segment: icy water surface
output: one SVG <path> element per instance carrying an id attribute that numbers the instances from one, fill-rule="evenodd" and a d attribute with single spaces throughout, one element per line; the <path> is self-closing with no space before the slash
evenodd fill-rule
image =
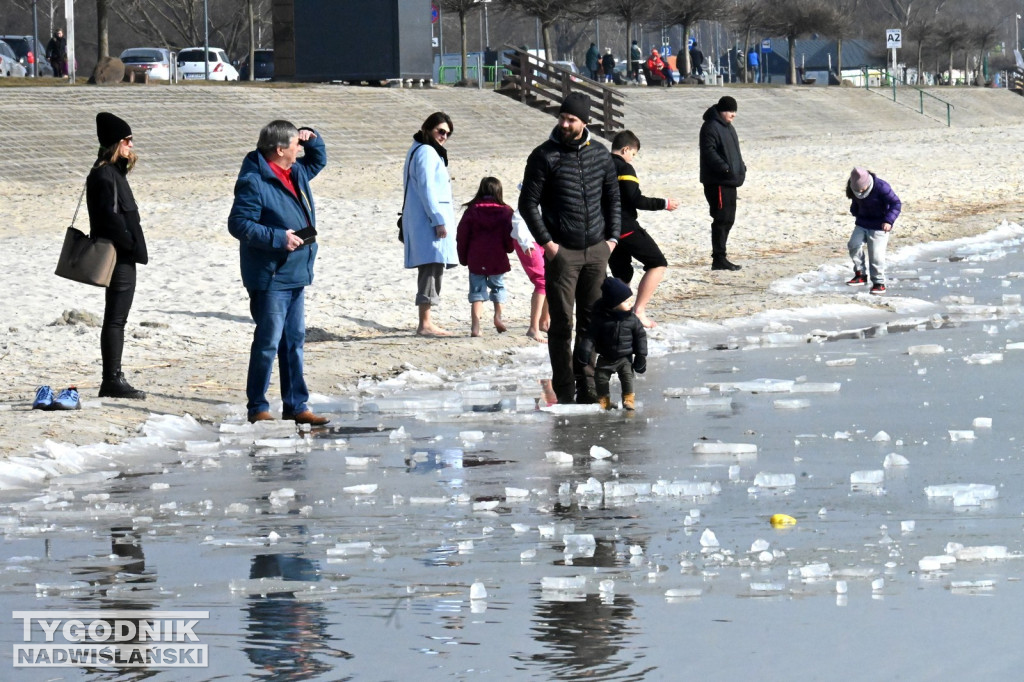
<path id="1" fill-rule="evenodd" d="M 752 679 L 865 680 L 1008 679 L 1024 661 L 1017 642 L 1024 592 L 1020 391 L 1023 359 L 1021 230 L 1011 227 L 986 239 L 917 250 L 893 259 L 888 311 L 870 307 L 866 290 L 850 291 L 851 305 L 808 311 L 783 311 L 736 323 L 661 329 L 653 345 L 660 353 L 638 385 L 638 413 L 533 409 L 545 357 L 541 348 L 504 367 L 465 378 L 411 371 L 400 380 L 317 405 L 338 415 L 329 429 L 299 436 L 282 424 L 243 425 L 239 413 L 214 426 L 175 418 L 153 418 L 144 436 L 122 447 L 69 448 L 48 443 L 46 454 L 0 467 L 0 492 L 0 611 L 122 609 L 209 610 L 195 634 L 210 648 L 208 668 L 162 670 L 13 668 L 9 646 L 3 649 L 3 679 L 327 680 L 494 679 Z M 793 289 L 844 288 L 845 268 L 831 267 L 776 285 Z M 22 642 L 21 622 L 4 619 L 0 629 L 6 644 Z M 772 514 L 793 516 L 796 525 L 774 528 Z"/>

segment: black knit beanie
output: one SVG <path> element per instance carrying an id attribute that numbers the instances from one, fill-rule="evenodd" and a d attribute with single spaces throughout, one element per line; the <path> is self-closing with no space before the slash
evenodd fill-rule
<path id="1" fill-rule="evenodd" d="M 589 123 L 590 119 L 590 101 L 589 97 L 581 93 L 575 92 L 569 94 L 563 101 L 559 110 L 559 114 L 567 113 L 577 117 L 585 123 Z"/>
<path id="2" fill-rule="evenodd" d="M 631 297 L 632 292 L 629 286 L 624 282 L 614 277 L 607 277 L 602 284 L 601 288 L 602 294 L 602 299 L 609 308 L 614 308 Z"/>
<path id="3" fill-rule="evenodd" d="M 108 112 L 100 112 L 96 117 L 97 135 L 100 146 L 104 148 L 108 148 L 118 143 L 119 141 L 132 135 L 132 131 L 128 123 L 115 115 Z"/>
<path id="4" fill-rule="evenodd" d="M 718 112 L 738 112 L 737 101 L 732 97 L 727 95 L 721 97 L 715 107 Z"/>

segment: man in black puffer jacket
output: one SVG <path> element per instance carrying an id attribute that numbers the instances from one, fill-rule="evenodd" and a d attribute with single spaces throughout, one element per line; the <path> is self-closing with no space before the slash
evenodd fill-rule
<path id="1" fill-rule="evenodd" d="M 712 219 L 712 270 L 739 270 L 740 266 L 730 262 L 727 258 L 726 245 L 729 234 L 735 220 L 737 188 L 744 184 L 746 167 L 741 156 L 737 134 L 732 124 L 737 112 L 737 102 L 732 96 L 724 96 L 705 112 L 699 135 L 700 161 L 700 177 Z"/>
<path id="2" fill-rule="evenodd" d="M 609 257 L 619 238 L 621 215 L 617 176 L 609 151 L 592 139 L 586 127 L 590 116 L 590 99 L 578 92 L 566 96 L 561 106 L 557 125 L 548 140 L 533 151 L 527 161 L 518 208 L 536 241 L 545 250 L 545 277 L 551 321 L 548 336 L 549 355 L 552 368 L 552 387 L 559 403 L 593 403 L 596 399 L 592 371 L 588 366 L 573 360 L 572 342 L 574 304 L 576 311 L 576 347 L 580 345 L 589 323 L 594 302 L 600 297 Z"/>

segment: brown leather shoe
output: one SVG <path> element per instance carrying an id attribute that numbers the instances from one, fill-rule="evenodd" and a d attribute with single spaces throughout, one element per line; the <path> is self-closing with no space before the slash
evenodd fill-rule
<path id="1" fill-rule="evenodd" d="M 298 424 L 308 424 L 312 426 L 322 426 L 328 424 L 330 420 L 329 418 L 317 415 L 308 409 L 295 415 L 283 415 L 283 419 L 295 421 Z"/>
<path id="2" fill-rule="evenodd" d="M 270 412 L 266 411 L 262 411 L 248 417 L 249 423 L 254 423 L 260 421 L 273 420 L 274 418 Z"/>

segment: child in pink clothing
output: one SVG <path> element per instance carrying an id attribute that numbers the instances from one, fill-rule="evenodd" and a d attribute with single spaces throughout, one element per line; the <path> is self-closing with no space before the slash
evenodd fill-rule
<path id="1" fill-rule="evenodd" d="M 463 215 L 458 226 L 456 240 L 459 262 L 470 269 L 470 288 L 469 295 L 472 317 L 471 336 L 476 337 L 481 336 L 480 319 L 484 300 L 491 300 L 494 305 L 494 324 L 499 334 L 508 330 L 502 319 L 502 306 L 508 298 L 504 283 L 504 274 L 511 270 L 507 254 L 512 252 L 514 244 L 511 234 L 513 209 L 503 202 L 501 182 L 493 177 L 484 177 L 481 182 L 475 197 L 465 205 L 467 209 Z"/>
<path id="2" fill-rule="evenodd" d="M 518 211 L 513 214 L 512 236 L 515 242 L 515 251 L 528 278 L 535 288 L 531 298 L 531 311 L 530 324 L 526 335 L 537 342 L 546 343 L 546 339 L 542 333 L 548 330 L 550 319 L 546 297 L 544 251 L 536 242 Z"/>

